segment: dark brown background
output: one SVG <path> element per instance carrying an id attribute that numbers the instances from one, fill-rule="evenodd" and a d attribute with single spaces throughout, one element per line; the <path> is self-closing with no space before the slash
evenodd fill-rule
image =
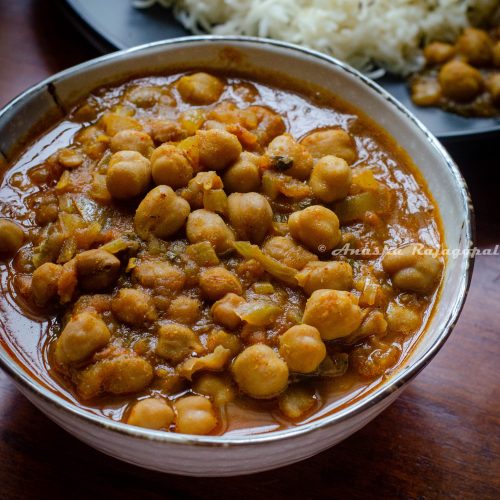
<path id="1" fill-rule="evenodd" d="M 336 447 L 304 462 L 285 468 L 253 476 L 224 479 L 195 479 L 164 475 L 143 470 L 107 457 L 78 442 L 46 418 L 19 394 L 7 376 L 0 370 L 0 499 L 109 497 L 168 498 L 186 497 L 223 498 L 423 498 L 500 499 L 500 387 L 498 382 L 500 358 L 500 257 L 477 257 L 470 293 L 460 320 L 450 339 L 434 360 L 391 407 L 366 427 Z M 31 85 L 54 72 L 99 55 L 49 0 L 0 0 L 0 106 Z M 477 213 L 477 244 L 481 249 L 500 244 L 499 202 L 500 198 L 500 136 L 450 147 L 469 184 Z"/>

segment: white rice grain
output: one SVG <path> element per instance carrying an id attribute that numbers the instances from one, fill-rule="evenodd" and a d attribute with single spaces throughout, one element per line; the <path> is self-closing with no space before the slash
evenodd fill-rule
<path id="1" fill-rule="evenodd" d="M 404 75 L 417 69 L 422 64 L 421 47 L 428 39 L 453 40 L 464 27 L 489 19 L 500 10 L 500 0 L 137 0 L 133 3 L 137 7 L 149 7 L 157 3 L 167 8 L 173 8 L 177 18 L 186 28 L 194 33 L 206 32 L 221 35 L 243 35 L 273 38 L 298 44 L 324 52 L 347 62 L 363 71 L 370 71 L 378 67 Z"/>

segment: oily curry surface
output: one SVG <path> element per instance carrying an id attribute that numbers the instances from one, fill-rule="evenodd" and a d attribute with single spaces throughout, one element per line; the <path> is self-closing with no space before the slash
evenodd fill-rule
<path id="1" fill-rule="evenodd" d="M 317 418 L 364 394 L 395 370 L 424 328 L 432 310 L 443 268 L 438 214 L 419 175 L 404 152 L 366 116 L 325 93 L 307 97 L 296 91 L 238 77 L 199 72 L 137 79 L 94 92 L 64 120 L 28 148 L 5 172 L 0 192 L 0 250 L 2 254 L 2 342 L 41 383 L 83 408 L 130 424 L 170 432 L 208 434 L 269 432 Z"/>

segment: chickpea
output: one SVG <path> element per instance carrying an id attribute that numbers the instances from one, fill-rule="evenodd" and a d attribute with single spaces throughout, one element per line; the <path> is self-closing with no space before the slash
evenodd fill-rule
<path id="1" fill-rule="evenodd" d="M 176 189 L 186 186 L 193 176 L 193 169 L 186 155 L 178 148 L 172 145 L 165 144 L 155 149 L 151 157 L 151 164 L 153 180 L 157 184 L 164 184 Z"/>
<path id="2" fill-rule="evenodd" d="M 191 104 L 200 105 L 207 104 L 211 104 L 217 101 L 224 90 L 224 83 L 218 78 L 206 73 L 201 72 L 182 77 L 177 83 L 177 88 L 183 100 Z"/>
<path id="3" fill-rule="evenodd" d="M 112 302 L 111 309 L 113 313 L 119 321 L 137 327 L 141 327 L 154 321 L 157 317 L 153 301 L 149 295 L 139 290 L 128 288 L 122 288 L 118 293 Z"/>
<path id="4" fill-rule="evenodd" d="M 78 393 L 82 399 L 88 399 L 93 398 L 103 393 L 120 394 L 124 394 L 136 392 L 144 390 L 151 382 L 154 376 L 153 369 L 150 363 L 143 358 L 131 353 L 125 352 L 125 353 L 112 357 L 99 360 L 78 373 L 76 380 Z"/>
<path id="5" fill-rule="evenodd" d="M 265 269 L 261 263 L 254 259 L 250 259 L 241 261 L 237 264 L 235 270 L 238 275 L 246 281 L 253 283 L 257 281 L 264 276 L 266 272 Z"/>
<path id="6" fill-rule="evenodd" d="M 233 193 L 228 198 L 228 214 L 229 220 L 237 235 L 240 240 L 250 241 L 254 243 L 261 243 L 272 227 L 273 217 L 273 212 L 269 203 L 265 197 L 260 194 L 252 192 L 253 193 Z"/>
<path id="7" fill-rule="evenodd" d="M 76 151 L 72 149 L 68 148 L 63 148 L 58 151 L 57 155 L 57 159 L 60 165 L 64 166 L 63 167 L 71 169 L 79 166 L 83 163 L 84 159 L 82 155 Z"/>
<path id="8" fill-rule="evenodd" d="M 187 396 L 176 401 L 174 406 L 177 414 L 176 423 L 176 432 L 186 434 L 205 435 L 210 433 L 217 425 L 217 418 L 211 402 L 206 398 L 202 396 Z"/>
<path id="9" fill-rule="evenodd" d="M 123 130 L 113 136 L 110 142 L 110 147 L 113 152 L 126 151 L 134 151 L 139 153 L 143 156 L 147 158 L 150 156 L 153 150 L 154 146 L 152 139 L 147 133 L 136 130 Z"/>
<path id="10" fill-rule="evenodd" d="M 67 262 L 62 266 L 62 271 L 58 281 L 58 290 L 59 299 L 61 304 L 66 304 L 71 301 L 75 294 L 78 285 L 78 281 L 76 260 L 75 258 Z M 93 286 L 91 282 L 89 286 Z"/>
<path id="11" fill-rule="evenodd" d="M 187 237 L 190 243 L 195 243 L 207 241 L 213 246 L 217 254 L 223 254 L 232 250 L 235 239 L 234 234 L 219 215 L 204 209 L 200 209 L 191 213 L 188 218 L 186 228 Z"/>
<path id="12" fill-rule="evenodd" d="M 189 203 L 181 197 L 176 195 L 172 188 L 168 186 L 160 185 L 153 189 L 147 194 L 138 207 L 134 219 L 134 226 L 137 233 L 142 239 L 147 240 L 150 234 L 160 238 L 167 238 L 176 232 L 183 226 L 190 211 Z"/>
<path id="13" fill-rule="evenodd" d="M 241 319 L 236 312 L 237 307 L 246 302 L 242 297 L 234 293 L 229 293 L 214 303 L 211 309 L 212 318 L 214 322 L 223 326 L 231 330 L 235 330 L 241 323 Z"/>
<path id="14" fill-rule="evenodd" d="M 483 88 L 483 79 L 481 73 L 467 63 L 457 60 L 453 60 L 444 65 L 440 70 L 438 78 L 444 95 L 449 98 L 456 101 L 463 102 L 470 101 L 479 95 Z"/>
<path id="15" fill-rule="evenodd" d="M 496 68 L 500 68 L 500 40 L 496 42 L 493 48 L 493 63 Z"/>
<path id="16" fill-rule="evenodd" d="M 109 163 L 106 175 L 106 185 L 109 192 L 113 198 L 122 199 L 127 199 L 135 197 L 143 193 L 147 188 L 151 180 L 151 169 L 149 160 L 136 151 L 119 151 L 112 156 Z"/>
<path id="17" fill-rule="evenodd" d="M 180 295 L 173 300 L 170 305 L 168 311 L 168 318 L 174 321 L 185 324 L 194 324 L 201 317 L 201 308 L 202 306 L 200 300 L 183 295 Z"/>
<path id="18" fill-rule="evenodd" d="M 382 260 L 382 265 L 386 273 L 390 276 L 393 286 L 402 290 L 411 291 L 424 294 L 431 293 L 436 287 L 440 278 L 443 264 L 437 257 L 425 254 L 426 248 L 418 244 L 412 244 L 392 250 L 386 253 Z"/>
<path id="19" fill-rule="evenodd" d="M 163 119 L 159 119 L 151 118 L 145 122 L 146 129 L 156 144 L 161 144 L 167 142 L 177 142 L 187 138 L 187 133 L 180 124 L 175 121 Z"/>
<path id="20" fill-rule="evenodd" d="M 13 255 L 19 250 L 24 243 L 25 237 L 24 231 L 17 223 L 4 219 L 0 219 L 0 254 Z"/>
<path id="21" fill-rule="evenodd" d="M 214 329 L 208 334 L 206 341 L 206 345 L 209 352 L 214 352 L 220 346 L 225 350 L 230 351 L 230 357 L 233 357 L 243 350 L 243 346 L 242 342 L 239 336 L 231 333 L 225 332 L 224 330 Z"/>
<path id="22" fill-rule="evenodd" d="M 500 106 L 500 73 L 497 72 L 493 74 L 487 79 L 486 84 L 487 89 L 491 96 L 492 101 L 496 106 Z"/>
<path id="23" fill-rule="evenodd" d="M 187 188 L 183 190 L 182 195 L 190 204 L 193 209 L 203 208 L 204 204 L 203 202 L 205 193 L 209 190 L 221 189 L 224 187 L 221 178 L 213 171 L 209 172 L 199 172 L 194 178 L 189 181 Z"/>
<path id="24" fill-rule="evenodd" d="M 73 316 L 82 312 L 90 312 L 100 314 L 111 311 L 111 303 L 112 297 L 108 294 L 90 294 L 86 295 L 81 295 L 75 302 L 72 311 Z"/>
<path id="25" fill-rule="evenodd" d="M 198 393 L 211 398 L 218 407 L 232 401 L 235 397 L 235 391 L 231 382 L 230 378 L 226 375 L 211 373 L 202 373 L 196 380 L 193 385 L 193 390 Z"/>
<path id="26" fill-rule="evenodd" d="M 128 92 L 128 100 L 138 107 L 143 108 L 149 108 L 155 105 L 161 96 L 161 89 L 157 87 L 151 86 L 139 86 L 132 89 Z"/>
<path id="27" fill-rule="evenodd" d="M 343 341 L 348 344 L 354 344 L 367 337 L 373 336 L 380 337 L 380 338 L 385 336 L 387 332 L 387 328 L 388 324 L 384 315 L 382 312 L 376 309 L 372 309 L 367 313 L 358 329 L 349 336 L 344 338 Z"/>
<path id="28" fill-rule="evenodd" d="M 279 236 L 270 238 L 266 241 L 263 247 L 263 251 L 270 256 L 288 266 L 298 270 L 303 269 L 306 264 L 310 262 L 317 261 L 318 257 L 314 254 L 306 250 L 290 238 Z"/>
<path id="29" fill-rule="evenodd" d="M 156 289 L 163 288 L 175 293 L 183 289 L 186 279 L 184 272 L 168 262 L 156 261 L 147 261 L 141 263 L 134 268 L 133 273 L 133 278 L 137 280 L 143 287 Z"/>
<path id="30" fill-rule="evenodd" d="M 138 130 L 142 132 L 143 128 L 139 121 L 132 117 L 124 114 L 121 114 L 109 112 L 103 115 L 101 122 L 104 127 L 106 134 L 111 137 L 124 130 Z"/>
<path id="31" fill-rule="evenodd" d="M 46 305 L 57 296 L 58 290 L 58 282 L 63 270 L 61 265 L 50 263 L 44 263 L 33 272 L 31 291 L 34 302 L 36 305 L 42 307 Z"/>
<path id="32" fill-rule="evenodd" d="M 301 242 L 310 250 L 314 252 L 324 252 L 332 250 L 340 242 L 341 236 L 338 218 L 334 212 L 320 205 L 314 205 L 290 215 L 288 222 L 288 227 L 293 238 Z"/>
<path id="33" fill-rule="evenodd" d="M 329 203 L 343 199 L 348 195 L 352 180 L 352 171 L 346 161 L 341 158 L 329 155 L 322 158 L 317 162 L 313 169 L 309 182 L 309 184 L 315 197 L 325 203 Z"/>
<path id="34" fill-rule="evenodd" d="M 235 275 L 223 267 L 211 267 L 202 272 L 199 279 L 199 285 L 203 295 L 210 300 L 215 301 L 220 299 L 229 293 L 234 293 L 237 295 L 241 295 L 243 291 L 240 281 Z"/>
<path id="35" fill-rule="evenodd" d="M 388 308 L 386 315 L 388 328 L 393 332 L 408 334 L 413 333 L 419 329 L 422 320 L 421 316 L 418 312 L 407 307 L 401 306 L 391 303 Z"/>
<path id="36" fill-rule="evenodd" d="M 279 350 L 280 354 L 286 362 L 291 372 L 306 373 L 310 373 L 315 371 L 326 356 L 326 348 L 317 329 L 308 325 L 296 325 L 287 330 L 284 334 L 279 337 Z"/>
<path id="37" fill-rule="evenodd" d="M 306 147 L 312 156 L 317 159 L 321 158 L 325 156 L 332 155 L 343 159 L 351 166 L 357 159 L 357 151 L 355 142 L 351 135 L 342 129 L 338 128 L 315 131 L 311 133 L 301 140 L 301 144 Z"/>
<path id="38" fill-rule="evenodd" d="M 199 354 L 203 353 L 203 347 L 196 333 L 186 326 L 174 323 L 161 325 L 158 329 L 158 340 L 156 349 L 156 353 L 170 362 L 176 364 L 192 354 L 193 352 Z"/>
<path id="39" fill-rule="evenodd" d="M 109 329 L 101 318 L 95 314 L 88 312 L 83 312 L 74 316 L 69 320 L 56 342 L 54 355 L 57 362 L 64 365 L 66 364 L 77 363 L 86 359 L 98 350 L 104 347 L 108 344 L 111 335 Z"/>
<path id="40" fill-rule="evenodd" d="M 348 290 L 352 288 L 353 284 L 353 271 L 351 265 L 346 262 L 338 261 L 326 262 L 314 261 L 307 264 L 296 276 L 299 285 L 303 287 L 305 292 L 310 295 L 315 291 L 321 289 Z"/>
<path id="41" fill-rule="evenodd" d="M 164 399 L 156 398 L 147 398 L 135 403 L 128 417 L 127 422 L 130 425 L 157 430 L 163 429 L 168 430 L 174 419 L 174 412 Z"/>
<path id="42" fill-rule="evenodd" d="M 107 149 L 107 141 L 109 138 L 103 134 L 102 130 L 96 126 L 92 125 L 81 129 L 75 136 L 75 142 L 83 146 L 83 152 L 94 160 L 99 160 Z M 99 140 L 104 137 L 106 140 Z"/>
<path id="43" fill-rule="evenodd" d="M 132 355 L 123 355 L 107 361 L 105 370 L 104 391 L 113 394 L 124 394 L 137 392 L 145 389 L 151 382 L 154 376 L 153 368 L 150 363 L 140 356 Z"/>
<path id="44" fill-rule="evenodd" d="M 259 399 L 266 399 L 274 397 L 286 389 L 288 382 L 288 378 L 289 372 L 287 364 L 283 361 L 273 349 L 263 344 L 255 344 L 245 349 L 234 361 L 232 367 L 233 376 L 241 391 L 252 397 Z"/>
<path id="45" fill-rule="evenodd" d="M 457 40 L 456 45 L 458 52 L 464 56 L 470 64 L 477 66 L 485 66 L 490 64 L 492 59 L 493 43 L 487 32 L 474 28 L 466 28 L 461 36 Z"/>
<path id="46" fill-rule="evenodd" d="M 313 167 L 313 158 L 307 149 L 302 145 L 298 143 L 288 134 L 283 134 L 273 139 L 267 147 L 266 155 L 271 158 L 272 164 L 276 164 L 279 169 L 290 176 L 300 180 L 304 180 L 308 178 Z"/>
<path id="47" fill-rule="evenodd" d="M 234 192 L 245 193 L 258 190 L 260 186 L 261 182 L 260 170 L 257 164 L 258 156 L 247 152 L 242 152 L 239 159 L 235 164 L 228 168 L 223 177 L 223 182 L 227 192 Z"/>
<path id="48" fill-rule="evenodd" d="M 100 249 L 95 249 L 82 252 L 75 257 L 76 269 L 79 287 L 85 291 L 99 291 L 108 288 L 114 284 L 118 278 L 120 273 L 120 262 L 115 256 L 110 253 Z"/>
<path id="49" fill-rule="evenodd" d="M 438 104 L 442 96 L 441 86 L 437 80 L 431 77 L 420 77 L 411 82 L 411 97 L 414 103 L 420 106 L 434 106 Z"/>
<path id="50" fill-rule="evenodd" d="M 316 290 L 311 295 L 306 304 L 303 317 L 303 322 L 317 328 L 323 340 L 331 340 L 347 336 L 355 331 L 361 324 L 363 317 L 362 311 L 358 305 L 356 296 L 347 291 L 327 290 Z"/>
<path id="51" fill-rule="evenodd" d="M 221 170 L 226 168 L 233 164 L 239 157 L 242 151 L 242 147 L 238 139 L 235 135 L 230 133 L 225 130 L 215 129 L 209 130 L 200 130 L 195 133 L 198 140 L 199 156 L 200 165 L 207 170 Z"/>
<path id="52" fill-rule="evenodd" d="M 424 49 L 424 56 L 428 64 L 435 65 L 442 64 L 448 61 L 455 56 L 455 47 L 451 44 L 440 42 L 434 42 L 427 45 Z"/>

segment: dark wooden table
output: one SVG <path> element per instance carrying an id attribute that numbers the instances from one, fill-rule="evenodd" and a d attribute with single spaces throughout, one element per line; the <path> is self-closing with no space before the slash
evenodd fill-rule
<path id="1" fill-rule="evenodd" d="M 196 479 L 164 475 L 136 468 L 101 454 L 82 444 L 52 423 L 20 395 L 6 375 L 0 371 L 0 499 L 40 498 L 177 498 L 325 498 L 426 498 L 487 499 L 500 498 L 500 257 L 477 257 L 472 285 L 462 316 L 451 338 L 433 361 L 392 406 L 362 430 L 334 448 L 304 462 L 285 468 L 252 476 L 226 479 Z M 54 5 L 46 0 L 0 0 L 0 106 L 32 84 L 53 73 L 98 55 Z M 469 184 L 477 213 L 477 246 L 482 249 L 500 244 L 500 158 L 499 149 L 500 137 L 450 147 Z"/>

